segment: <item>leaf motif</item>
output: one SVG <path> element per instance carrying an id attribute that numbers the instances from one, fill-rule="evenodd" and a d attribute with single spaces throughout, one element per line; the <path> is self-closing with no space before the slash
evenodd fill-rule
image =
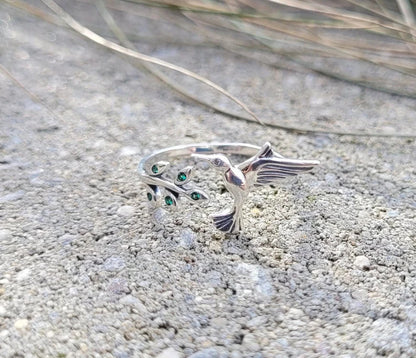
<path id="1" fill-rule="evenodd" d="M 186 192 L 186 194 L 187 198 L 194 202 L 201 202 L 205 201 L 210 199 L 209 198 L 208 194 L 201 190 L 197 189 L 192 189 Z"/>
<path id="2" fill-rule="evenodd" d="M 147 189 L 147 197 L 148 201 L 155 206 L 158 201 L 159 203 L 162 196 L 162 194 L 160 188 L 156 185 L 150 184 L 148 184 L 146 185 Z"/>
<path id="3" fill-rule="evenodd" d="M 152 176 L 159 176 L 169 168 L 170 164 L 169 162 L 165 161 L 160 161 L 156 163 L 155 163 L 147 168 L 146 168 L 147 170 L 146 171 Z"/>
<path id="4" fill-rule="evenodd" d="M 191 180 L 193 166 L 188 166 L 178 171 L 178 172 L 174 180 L 174 183 L 179 186 L 185 185 L 187 183 Z"/>
<path id="5" fill-rule="evenodd" d="M 166 190 L 164 198 L 164 204 L 167 206 L 172 207 L 176 207 L 178 203 L 177 199 L 178 199 L 179 196 L 178 193 L 172 192 L 170 190 Z"/>

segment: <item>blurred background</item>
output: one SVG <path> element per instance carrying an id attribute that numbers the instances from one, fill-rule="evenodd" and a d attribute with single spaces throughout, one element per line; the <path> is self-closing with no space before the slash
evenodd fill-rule
<path id="1" fill-rule="evenodd" d="M 271 126 L 285 128 L 291 130 L 361 135 L 413 135 L 396 115 L 378 123 L 368 116 L 358 128 L 344 123 L 325 123 L 333 113 L 320 109 L 318 122 L 309 119 L 311 113 L 290 115 L 290 101 L 298 100 L 316 107 L 323 103 L 324 99 L 303 98 L 302 88 L 296 89 L 296 84 L 281 84 L 282 92 L 279 99 L 259 79 L 277 69 L 288 70 L 303 74 L 316 73 L 359 86 L 408 98 L 415 98 L 416 51 L 414 2 L 410 0 L 322 1 L 275 0 L 261 1 L 155 1 L 85 0 L 56 3 L 52 0 L 24 2 L 17 0 L 2 0 L 4 10 L 11 9 L 28 21 L 43 21 L 60 28 L 70 29 L 89 42 L 91 46 L 95 43 L 123 56 L 126 62 L 153 76 L 188 100 L 232 117 L 252 121 L 261 121 Z M 4 50 L 14 37 L 9 24 L 13 22 L 4 11 L 2 26 Z M 30 91 L 29 87 L 9 65 L 2 68 L 3 73 Z M 203 63 L 218 60 L 217 66 L 229 68 L 227 77 L 209 69 Z M 232 68 L 233 57 L 258 67 L 258 74 L 252 72 L 251 67 L 239 64 Z M 286 91 L 297 91 L 297 98 L 287 101 Z M 278 120 L 265 113 L 264 106 L 279 116 Z M 328 90 L 327 99 L 339 95 Z M 25 41 L 39 41 L 35 34 Z M 272 81 L 285 81 L 285 78 L 272 77 Z M 350 95 L 357 97 L 359 92 Z"/>

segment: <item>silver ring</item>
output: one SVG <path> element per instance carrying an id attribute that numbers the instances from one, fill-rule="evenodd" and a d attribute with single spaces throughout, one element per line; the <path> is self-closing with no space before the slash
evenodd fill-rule
<path id="1" fill-rule="evenodd" d="M 176 146 L 163 149 L 143 158 L 140 162 L 138 168 L 140 179 L 147 187 L 147 199 L 155 207 L 159 206 L 176 207 L 181 199 L 185 198 L 194 203 L 199 203 L 209 200 L 209 195 L 201 189 L 195 186 L 191 180 L 195 166 L 187 166 L 177 171 L 172 175 L 168 175 L 172 160 L 183 157 L 190 157 L 197 161 L 208 161 L 221 175 L 226 190 L 230 193 L 234 200 L 233 205 L 225 212 L 217 213 L 212 216 L 215 227 L 220 230 L 227 233 L 238 233 L 242 226 L 242 208 L 250 191 L 257 186 L 276 184 L 281 179 L 309 171 L 320 162 L 316 160 L 308 160 L 288 159 L 273 151 L 270 143 L 266 142 L 262 147 L 241 143 L 207 143 Z M 229 155 L 240 155 L 250 157 L 246 160 L 235 165 L 230 161 Z"/>

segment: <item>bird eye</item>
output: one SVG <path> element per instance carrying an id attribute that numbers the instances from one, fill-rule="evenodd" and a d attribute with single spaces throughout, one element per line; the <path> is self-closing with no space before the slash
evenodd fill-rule
<path id="1" fill-rule="evenodd" d="M 221 165 L 221 160 L 218 158 L 217 157 L 214 161 L 214 165 L 219 166 Z"/>

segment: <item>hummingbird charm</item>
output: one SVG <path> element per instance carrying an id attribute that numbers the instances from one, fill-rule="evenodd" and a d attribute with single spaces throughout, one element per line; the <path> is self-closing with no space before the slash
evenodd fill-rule
<path id="1" fill-rule="evenodd" d="M 228 157 L 223 154 L 192 154 L 192 157 L 204 160 L 208 160 L 212 166 L 221 172 L 225 187 L 235 199 L 231 210 L 213 215 L 214 224 L 218 230 L 228 233 L 236 233 L 241 230 L 242 208 L 251 189 L 255 186 L 270 185 L 275 183 L 279 180 L 289 176 L 294 176 L 304 172 L 310 171 L 315 166 L 319 164 L 319 161 L 313 160 L 307 160 L 287 159 L 273 152 L 272 148 L 270 143 L 266 142 L 256 155 L 237 165 L 233 165 Z"/>

